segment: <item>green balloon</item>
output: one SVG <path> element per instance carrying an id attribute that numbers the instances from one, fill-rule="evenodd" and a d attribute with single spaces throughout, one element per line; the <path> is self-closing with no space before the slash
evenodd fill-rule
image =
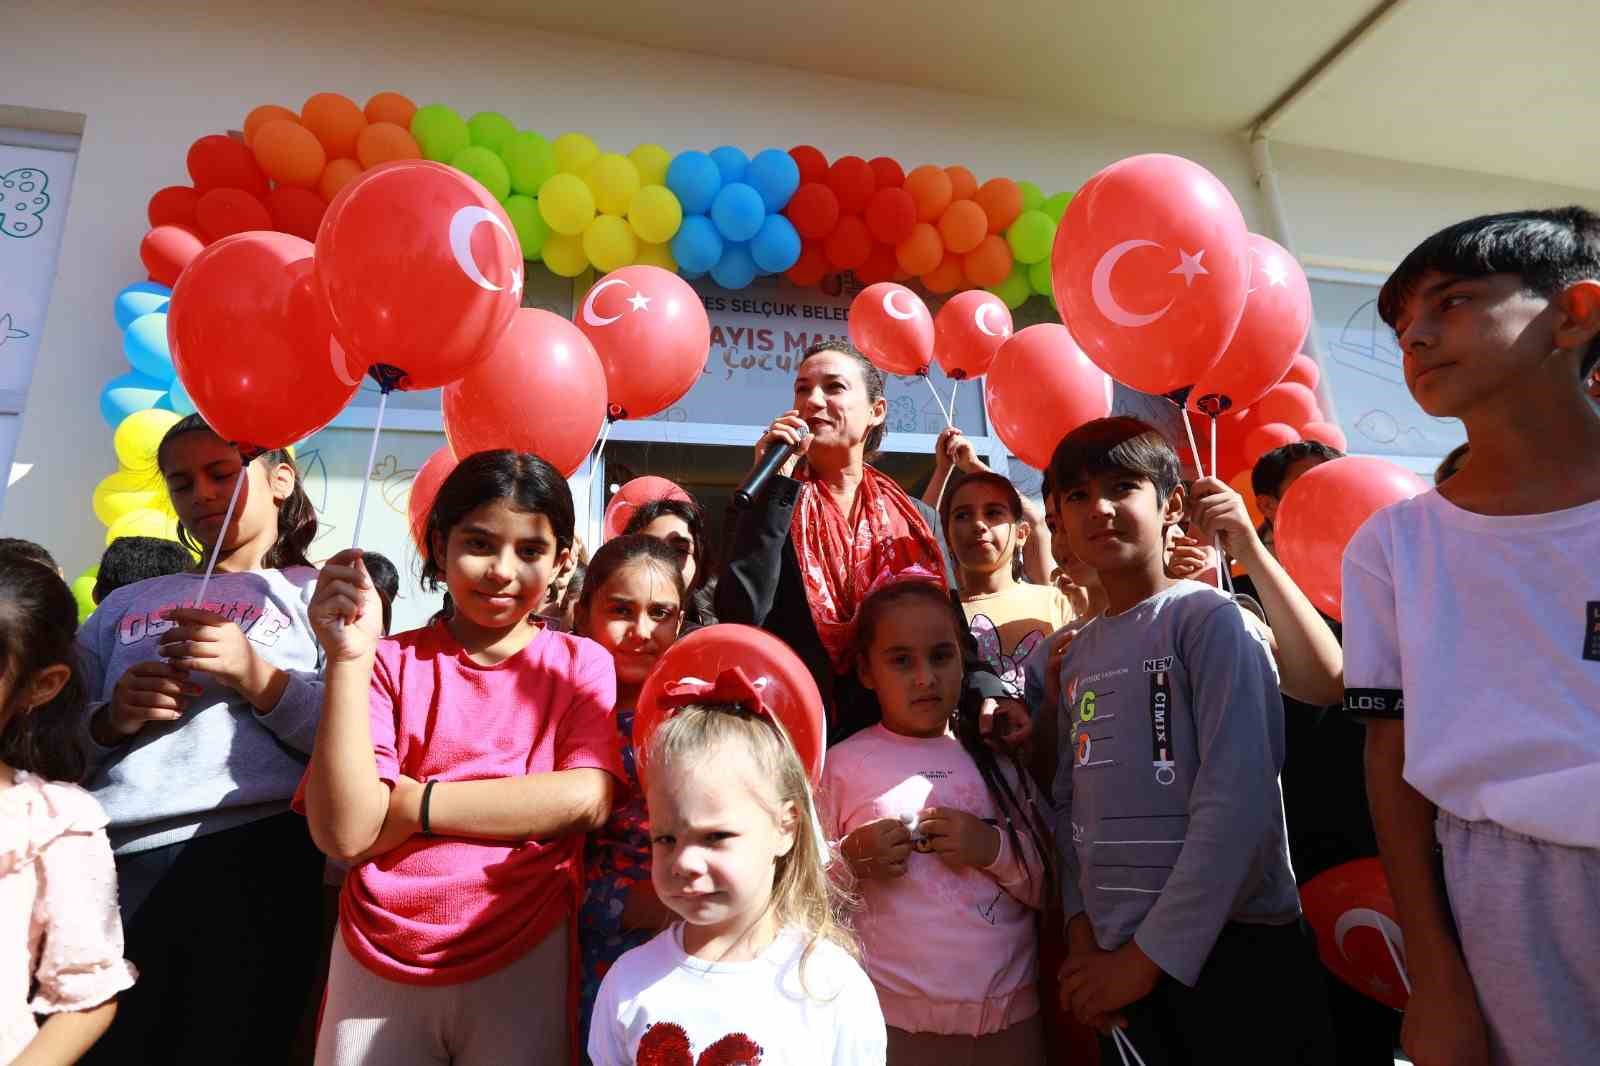
<path id="1" fill-rule="evenodd" d="M 512 222 L 520 244 L 523 256 L 526 260 L 537 261 L 541 258 L 543 246 L 550 233 L 550 229 L 541 216 L 536 199 L 522 195 L 513 195 L 504 201 L 505 209 Z"/>
<path id="2" fill-rule="evenodd" d="M 1073 196 L 1071 192 L 1062 191 L 1055 194 L 1044 201 L 1042 208 L 1055 224 L 1060 222 Z"/>
<path id="3" fill-rule="evenodd" d="M 469 146 L 459 151 L 450 161 L 450 165 L 474 178 L 498 201 L 503 202 L 511 193 L 510 174 L 505 164 L 498 155 L 486 148 L 478 146 Z"/>
<path id="4" fill-rule="evenodd" d="M 1043 204 L 1044 198 L 1042 192 L 1036 184 L 1028 181 L 1018 181 L 1017 185 L 1022 195 L 1024 211 L 1039 210 Z"/>
<path id="5" fill-rule="evenodd" d="M 999 285 L 988 290 L 1004 301 L 1009 309 L 1016 310 L 1032 295 L 1026 270 L 1016 266 L 1008 278 Z"/>
<path id="6" fill-rule="evenodd" d="M 539 133 L 525 131 L 515 134 L 502 145 L 499 153 L 509 169 L 513 190 L 518 194 L 530 197 L 536 196 L 545 181 L 556 173 L 556 160 L 552 146 Z"/>
<path id="7" fill-rule="evenodd" d="M 412 117 L 410 131 L 422 150 L 424 157 L 435 162 L 448 163 L 462 150 L 472 143 L 466 122 L 450 106 L 439 104 L 433 104 L 419 108 Z"/>
<path id="8" fill-rule="evenodd" d="M 479 112 L 468 119 L 467 123 L 471 143 L 498 153 L 508 140 L 516 134 L 516 126 L 499 112 Z"/>
<path id="9" fill-rule="evenodd" d="M 1032 264 L 1048 259 L 1057 226 L 1044 211 L 1032 210 L 1023 212 L 1007 231 L 1007 239 L 1016 261 L 1025 264 Z"/>
<path id="10" fill-rule="evenodd" d="M 98 575 L 98 564 L 90 567 L 71 582 L 70 588 L 78 607 L 78 620 L 80 624 L 85 622 L 96 606 L 92 595 Z"/>
<path id="11" fill-rule="evenodd" d="M 1028 269 L 1028 282 L 1033 292 L 1043 295 L 1051 295 L 1053 291 L 1052 284 L 1052 274 L 1050 261 L 1048 258 L 1032 265 Z"/>

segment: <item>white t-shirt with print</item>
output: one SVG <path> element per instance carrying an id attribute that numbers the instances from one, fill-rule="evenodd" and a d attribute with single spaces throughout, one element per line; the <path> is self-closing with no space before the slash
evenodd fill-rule
<path id="1" fill-rule="evenodd" d="M 1378 512 L 1356 533 L 1342 562 L 1346 706 L 1357 715 L 1405 720 L 1405 779 L 1435 805 L 1465 820 L 1488 820 L 1538 840 L 1600 849 L 1600 633 L 1600 501 L 1538 515 L 1487 516 L 1463 510 L 1434 491 Z"/>
<path id="2" fill-rule="evenodd" d="M 646 944 L 624 954 L 605 975 L 598 992 L 587 1051 L 595 1066 L 693 1066 L 701 1062 L 735 1063 L 760 1062 L 762 1066 L 885 1066 L 886 1029 L 875 991 L 863 969 L 846 951 L 830 941 L 819 941 L 801 967 L 806 938 L 796 930 L 786 930 L 752 961 L 714 963 L 687 955 L 682 946 L 682 923 L 677 923 Z"/>

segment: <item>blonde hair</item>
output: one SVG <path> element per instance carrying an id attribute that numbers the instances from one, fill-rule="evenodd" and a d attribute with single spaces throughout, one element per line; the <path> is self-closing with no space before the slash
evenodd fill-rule
<path id="1" fill-rule="evenodd" d="M 735 746 L 749 754 L 761 780 L 772 784 L 780 803 L 791 803 L 797 813 L 793 846 L 777 860 L 770 906 L 780 928 L 799 927 L 808 938 L 801 959 L 801 980 L 804 985 L 804 965 L 820 941 L 829 940 L 859 960 L 860 951 L 847 916 L 852 904 L 847 887 L 831 878 L 823 839 L 805 770 L 788 736 L 775 721 L 729 703 L 686 706 L 658 726 L 649 739 L 642 760 L 647 773 L 662 774 L 670 767 L 696 764 L 725 745 Z"/>

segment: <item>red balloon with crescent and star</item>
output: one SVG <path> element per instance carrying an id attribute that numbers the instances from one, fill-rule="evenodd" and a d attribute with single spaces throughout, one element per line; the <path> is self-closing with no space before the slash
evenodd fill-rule
<path id="1" fill-rule="evenodd" d="M 611 419 L 645 419 L 676 404 L 700 378 L 709 356 L 710 324 L 703 303 L 689 283 L 671 271 L 648 265 L 633 265 L 609 273 L 591 287 L 581 305 L 575 322 L 596 350 L 604 370 L 609 399 L 608 414 Z"/>
<path id="2" fill-rule="evenodd" d="M 974 289 L 957 294 L 944 304 L 935 319 L 934 355 L 944 373 L 953 380 L 974 378 L 987 373 L 1001 347 L 1013 333 L 1012 316 L 1004 301 L 992 293 L 981 289 Z"/>
<path id="3" fill-rule="evenodd" d="M 891 282 L 879 282 L 865 288 L 853 299 L 848 318 L 848 333 L 852 344 L 883 372 L 898 375 L 926 375 L 933 356 L 935 331 L 933 319 L 925 303 L 914 293 L 903 285 Z"/>
<path id="4" fill-rule="evenodd" d="M 1288 251 L 1266 237 L 1252 233 L 1248 237 L 1251 256 L 1251 281 L 1243 314 L 1232 339 L 1222 357 L 1197 380 L 1186 403 L 1192 411 L 1210 414 L 1246 407 L 1260 399 L 1291 371 L 1311 323 L 1312 307 L 1308 282 L 1299 264 Z"/>
<path id="5" fill-rule="evenodd" d="M 1314 932 L 1321 961 L 1334 975 L 1354 989 L 1397 1010 L 1405 1010 L 1409 997 L 1405 943 L 1385 874 L 1378 858 L 1366 858 L 1342 864 L 1318 875 L 1301 886 L 1301 897 L 1306 920 Z"/>

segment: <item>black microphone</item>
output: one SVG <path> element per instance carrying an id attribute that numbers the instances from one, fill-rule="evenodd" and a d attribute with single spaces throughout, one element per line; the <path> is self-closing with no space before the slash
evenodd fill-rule
<path id="1" fill-rule="evenodd" d="M 742 508 L 748 507 L 774 472 L 795 454 L 796 445 L 786 442 L 775 442 L 764 454 L 761 459 L 739 487 L 735 491 L 733 497 L 735 504 Z"/>

